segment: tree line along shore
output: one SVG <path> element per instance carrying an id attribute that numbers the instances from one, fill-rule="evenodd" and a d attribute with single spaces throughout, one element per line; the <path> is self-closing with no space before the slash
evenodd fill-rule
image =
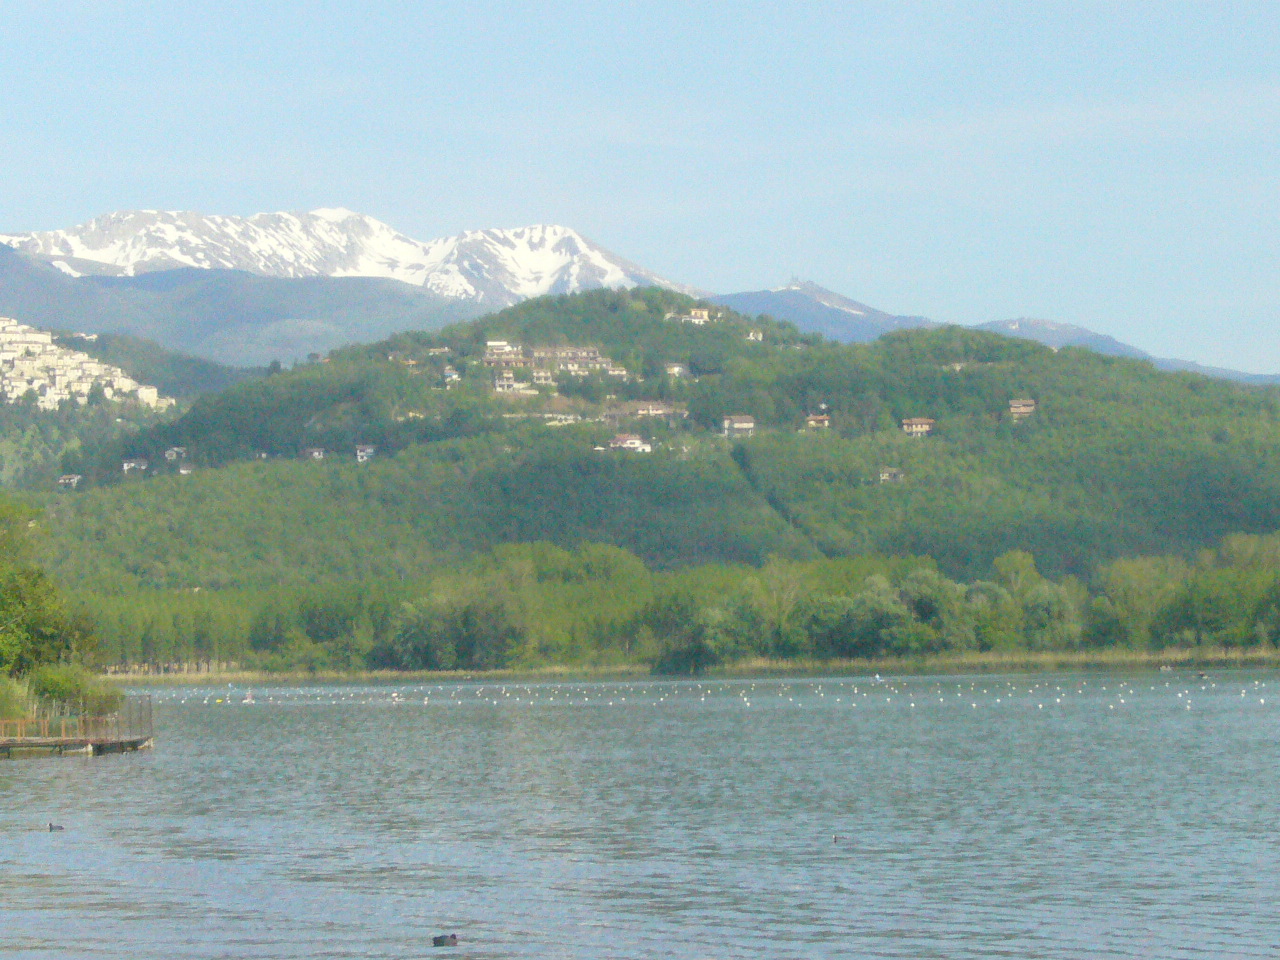
<path id="1" fill-rule="evenodd" d="M 775 677 L 951 675 L 1103 671 L 1121 669 L 1195 671 L 1280 667 L 1280 651 L 1268 647 L 1247 649 L 1209 646 L 1151 651 L 1113 650 L 951 654 L 908 658 L 882 658 L 874 660 L 779 660 L 757 658 L 711 667 L 697 675 L 709 680 L 758 679 Z M 605 667 L 548 666 L 532 668 L 499 668 L 484 671 L 450 670 L 407 671 L 403 670 L 249 670 L 235 663 L 217 664 L 198 663 L 158 666 L 112 667 L 98 678 L 111 684 L 149 687 L 231 685 L 249 688 L 268 685 L 317 684 L 494 683 L 621 682 L 655 678 L 653 670 L 646 664 Z"/>
<path id="2" fill-rule="evenodd" d="M 634 555 L 606 544 L 567 549 L 544 543 L 505 546 L 418 584 L 389 583 L 268 592 L 173 592 L 94 598 L 97 666 L 160 675 L 233 662 L 242 671 L 313 674 L 379 671 L 628 670 L 680 673 L 820 664 L 833 670 L 891 663 L 946 669 L 1010 665 L 1272 660 L 1280 637 L 1280 536 L 1233 535 L 1191 561 L 1176 557 L 1123 558 L 1100 567 L 1094 582 L 1042 576 L 1030 554 L 1014 550 L 997 558 L 987 579 L 963 581 L 947 577 L 927 558 L 864 557 L 807 561 L 770 560 L 758 568 L 717 564 L 653 571 Z"/>

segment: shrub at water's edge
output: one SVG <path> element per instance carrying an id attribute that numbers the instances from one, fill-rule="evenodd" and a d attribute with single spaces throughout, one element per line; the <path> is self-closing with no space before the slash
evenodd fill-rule
<path id="1" fill-rule="evenodd" d="M 30 691 L 34 696 L 53 701 L 88 716 L 101 716 L 113 713 L 119 709 L 124 697 L 123 693 L 115 686 L 103 680 L 82 666 L 71 664 L 41 666 L 33 671 L 27 678 Z"/>
<path id="2" fill-rule="evenodd" d="M 0 676 L 0 720 L 10 720 L 26 718 L 30 714 L 31 698 L 26 685 L 22 682 L 10 677 Z"/>
<path id="3" fill-rule="evenodd" d="M 103 714 L 117 709 L 123 696 L 112 686 L 100 680 L 76 661 L 92 650 L 93 631 L 87 616 L 72 609 L 54 583 L 33 560 L 32 532 L 36 527 L 36 516 L 16 506 L 0 500 L 0 720 L 26 717 L 38 700 L 52 701 L 82 713 Z"/>

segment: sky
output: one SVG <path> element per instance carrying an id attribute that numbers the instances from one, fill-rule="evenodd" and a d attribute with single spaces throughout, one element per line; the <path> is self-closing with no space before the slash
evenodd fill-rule
<path id="1" fill-rule="evenodd" d="M 1280 373 L 1280 5 L 1273 3 L 995 3 L 513 3 L 33 2 L 9 0 L 0 9 L 5 68 L 0 98 L 0 233 L 61 228 L 116 210 L 154 208 L 235 214 L 341 206 L 368 213 L 421 240 L 473 229 L 559 222 L 665 277 L 717 292 L 763 289 L 799 276 L 887 311 L 963 324 L 1029 316 L 1080 324 L 1155 353 L 1256 372 Z"/>

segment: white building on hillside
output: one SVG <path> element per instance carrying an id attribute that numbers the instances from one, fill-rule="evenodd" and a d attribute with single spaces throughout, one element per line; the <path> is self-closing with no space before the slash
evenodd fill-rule
<path id="1" fill-rule="evenodd" d="M 174 402 L 171 398 L 161 397 L 156 387 L 138 383 L 118 368 L 101 362 L 81 352 L 65 348 L 55 343 L 51 334 L 20 323 L 14 319 L 0 317 L 0 394 L 6 402 L 16 402 L 33 393 L 38 406 L 46 410 L 56 409 L 62 402 L 73 399 L 82 404 L 86 402 L 92 389 L 99 386 L 107 399 L 133 399 L 149 408 L 164 409 Z"/>

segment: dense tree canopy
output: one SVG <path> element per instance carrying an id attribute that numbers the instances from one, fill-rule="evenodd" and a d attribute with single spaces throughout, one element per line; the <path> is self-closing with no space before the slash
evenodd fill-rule
<path id="1" fill-rule="evenodd" d="M 94 600 L 103 637 L 100 661 L 119 664 L 230 661 L 271 669 L 351 669 L 476 670 L 511 666 L 648 664 L 660 672 L 686 673 L 752 658 L 825 660 L 899 658 L 992 651 L 1004 653 L 1218 647 L 1275 650 L 1280 635 L 1280 537 L 1233 536 L 1190 563 L 1171 556 L 1117 560 L 1100 568 L 1093 583 L 1044 577 L 1030 554 L 1015 550 L 998 557 L 984 577 L 966 582 L 947 577 L 927 558 L 872 556 L 801 561 L 773 558 L 759 567 L 713 564 L 658 571 L 619 548 L 590 543 L 569 551 L 545 542 L 505 546 L 413 582 L 389 580 L 326 589 L 299 587 L 269 591 L 152 591 Z"/>
<path id="2" fill-rule="evenodd" d="M 22 675 L 43 664 L 80 656 L 91 648 L 92 629 L 87 619 L 70 611 L 61 594 L 34 559 L 35 552 L 31 540 L 35 517 L 31 512 L 0 500 L 0 675 Z"/>

